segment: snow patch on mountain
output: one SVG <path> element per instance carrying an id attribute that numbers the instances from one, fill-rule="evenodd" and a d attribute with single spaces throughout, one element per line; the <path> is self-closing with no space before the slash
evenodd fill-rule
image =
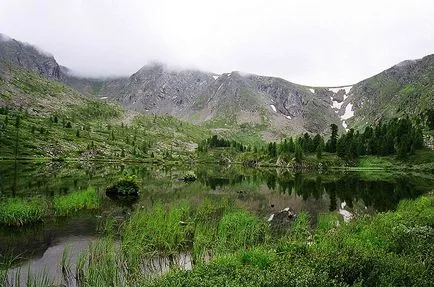
<path id="1" fill-rule="evenodd" d="M 347 103 L 349 104 L 346 106 L 344 114 L 341 117 L 341 119 L 346 120 L 354 116 L 354 111 L 352 109 L 353 105 L 351 103 Z"/>
<path id="2" fill-rule="evenodd" d="M 332 103 L 331 107 L 335 109 L 340 109 L 343 104 L 343 102 L 339 103 L 339 102 L 333 100 Z"/>
<path id="3" fill-rule="evenodd" d="M 334 93 L 338 93 L 340 89 L 341 90 L 345 90 L 345 92 L 347 95 L 350 91 L 352 87 L 352 85 L 350 86 L 334 87 L 335 88 L 331 87 L 333 88 L 328 88 L 328 90 L 333 92 Z"/>
<path id="4" fill-rule="evenodd" d="M 343 88 L 330 88 L 327 90 L 334 92 L 332 93 L 337 93 L 338 91 L 342 89 Z"/>
<path id="5" fill-rule="evenodd" d="M 344 119 L 342 122 L 342 126 L 344 127 L 347 132 L 348 130 L 348 128 L 346 127 L 348 127 L 346 122 L 345 121 Z"/>

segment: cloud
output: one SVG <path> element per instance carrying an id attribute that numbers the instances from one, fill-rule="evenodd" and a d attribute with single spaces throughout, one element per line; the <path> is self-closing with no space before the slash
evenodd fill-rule
<path id="1" fill-rule="evenodd" d="M 0 0 L 0 25 L 3 33 L 20 40 L 34 44 L 53 54 L 60 63 L 84 75 L 99 76 L 128 75 L 133 73 L 146 63 L 153 61 L 164 62 L 170 66 L 201 69 L 219 74 L 235 70 L 250 73 L 282 77 L 293 82 L 312 85 L 332 85 L 351 84 L 381 71 L 405 59 L 419 58 L 434 51 L 434 40 L 432 30 L 434 26 L 434 2 L 429 0 L 413 1 L 272 1 L 259 0 L 241 1 L 190 1 L 127 1 L 43 0 L 39 1 L 23 0 Z"/>

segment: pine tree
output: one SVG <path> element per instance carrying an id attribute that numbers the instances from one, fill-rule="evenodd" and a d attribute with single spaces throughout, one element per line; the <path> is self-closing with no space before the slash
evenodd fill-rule
<path id="1" fill-rule="evenodd" d="M 347 153 L 347 149 L 346 134 L 342 134 L 339 138 L 336 145 L 336 153 L 339 157 L 344 158 L 346 157 Z"/>
<path id="2" fill-rule="evenodd" d="M 301 163 L 303 159 L 303 151 L 301 146 L 299 142 L 297 141 L 295 144 L 295 160 L 297 163 Z"/>
<path id="3" fill-rule="evenodd" d="M 434 128 L 434 109 L 429 109 L 427 112 L 427 125 L 430 130 L 433 130 Z"/>
<path id="4" fill-rule="evenodd" d="M 325 145 L 324 146 L 324 141 L 321 137 L 318 144 L 317 143 L 316 151 L 316 155 L 317 159 L 321 159 L 322 157 L 322 153 L 324 149 Z"/>
<path id="5" fill-rule="evenodd" d="M 328 142 L 329 152 L 334 153 L 336 152 L 338 137 L 338 128 L 336 124 L 332 124 L 330 125 L 331 131 L 331 136 Z"/>
<path id="6" fill-rule="evenodd" d="M 288 142 L 288 152 L 290 153 L 294 153 L 295 151 L 295 146 L 294 141 L 292 137 L 291 136 Z"/>
<path id="7" fill-rule="evenodd" d="M 19 130 L 21 122 L 20 117 L 18 116 L 16 116 L 15 126 L 16 130 L 15 147 L 15 160 L 18 156 L 18 152 L 19 136 Z"/>
<path id="8" fill-rule="evenodd" d="M 313 151 L 312 146 L 312 141 L 310 135 L 307 133 L 305 133 L 301 139 L 301 145 L 304 152 L 311 152 Z"/>
<path id="9" fill-rule="evenodd" d="M 413 129 L 412 138 L 412 142 L 414 146 L 414 149 L 419 149 L 423 148 L 424 142 L 423 135 L 422 131 L 420 127 L 418 127 Z"/>
<path id="10" fill-rule="evenodd" d="M 321 140 L 323 140 L 321 136 L 322 135 L 316 134 L 312 140 L 312 147 L 313 151 L 316 151 L 319 144 Z"/>

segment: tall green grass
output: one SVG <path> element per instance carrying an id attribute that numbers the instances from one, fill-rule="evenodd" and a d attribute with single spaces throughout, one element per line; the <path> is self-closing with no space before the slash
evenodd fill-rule
<path id="1" fill-rule="evenodd" d="M 42 198 L 9 198 L 3 199 L 0 203 L 0 224 L 12 226 L 19 226 L 40 221 L 45 217 L 52 215 L 54 213 L 55 216 L 65 216 L 82 209 L 86 209 L 90 210 L 99 208 L 100 204 L 100 198 L 97 192 L 93 188 L 89 187 L 88 189 L 81 191 L 75 191 L 65 195 L 55 195 L 53 199 L 52 209 L 51 210 L 46 199 Z"/>
<path id="2" fill-rule="evenodd" d="M 162 204 L 158 204 L 150 210 L 139 210 L 133 214 L 129 221 L 125 224 L 122 234 L 122 239 L 123 247 L 129 254 L 136 255 L 141 254 L 151 256 L 157 253 L 169 254 L 173 254 L 183 250 L 187 249 L 191 240 L 191 228 L 190 205 L 186 203 L 181 203 L 170 208 Z"/>
<path id="3" fill-rule="evenodd" d="M 99 208 L 100 204 L 100 198 L 97 192 L 91 186 L 85 190 L 81 191 L 75 191 L 70 193 L 66 195 L 55 195 L 53 199 L 53 207 L 55 215 L 64 216 L 68 215 L 79 210 L 85 209 L 90 210 Z"/>
<path id="4" fill-rule="evenodd" d="M 432 286 L 432 276 L 434 269 L 434 196 L 423 196 L 413 201 L 402 201 L 395 212 L 389 212 L 358 218 L 349 223 L 344 223 L 335 228 L 332 224 L 334 220 L 332 215 L 322 215 L 315 231 L 310 228 L 308 214 L 303 212 L 298 215 L 288 231 L 279 238 L 270 238 L 269 227 L 264 219 L 260 219 L 247 212 L 227 207 L 223 210 L 219 208 L 192 208 L 187 202 L 170 207 L 160 204 L 149 210 L 140 210 L 126 223 L 125 232 L 121 240 L 121 246 L 117 246 L 111 238 L 101 240 L 92 245 L 86 254 L 81 257 L 76 277 L 80 279 L 78 286 L 241 286 L 428 286 Z M 192 270 L 188 271 L 175 268 L 162 276 L 153 276 L 129 254 L 132 246 L 135 255 L 149 255 L 150 247 L 173 252 L 185 248 L 184 242 L 192 241 L 194 249 L 195 241 L 201 236 L 203 241 L 210 240 L 210 244 L 201 243 L 198 247 L 218 251 L 208 263 L 197 264 Z M 308 238 L 313 232 L 322 234 L 309 244 Z M 179 226 L 191 230 L 191 234 L 183 232 Z M 165 231 L 157 232 L 156 227 L 161 227 Z M 205 214 L 210 215 L 215 214 L 215 218 L 208 218 Z M 178 224 L 180 219 L 188 224 Z"/>
<path id="5" fill-rule="evenodd" d="M 142 257 L 165 256 L 173 256 L 185 251 L 191 252 L 194 263 L 204 262 L 213 256 L 238 250 L 242 250 L 265 243 L 271 238 L 269 224 L 246 211 L 234 208 L 227 200 L 216 201 L 213 205 L 211 201 L 206 200 L 194 206 L 186 202 L 180 202 L 170 205 L 158 204 L 148 210 L 137 210 L 125 224 L 121 233 L 122 249 L 129 257 L 134 259 L 139 263 Z"/>
<path id="6" fill-rule="evenodd" d="M 269 227 L 269 223 L 259 219 L 256 216 L 252 215 L 245 211 L 241 210 L 237 210 L 225 213 L 219 222 L 217 236 L 215 240 L 217 247 L 220 252 L 225 251 L 234 251 L 242 249 L 243 250 L 256 245 L 266 243 L 270 233 Z"/>
<path id="7" fill-rule="evenodd" d="M 9 287 L 16 287 L 20 286 L 33 287 L 37 287 L 54 286 L 54 280 L 50 278 L 46 270 L 39 273 L 33 273 L 29 267 L 26 271 L 26 275 L 23 279 L 21 268 L 17 270 L 12 273 L 8 273 L 7 271 L 0 271 L 0 286 Z"/>
<path id="8" fill-rule="evenodd" d="M 45 200 L 41 198 L 32 198 L 28 199 L 18 198 L 7 198 L 0 202 L 0 224 L 8 225 L 13 226 L 21 226 L 25 224 L 40 221 L 46 214 L 47 208 L 47 204 Z"/>
<path id="9" fill-rule="evenodd" d="M 358 218 L 352 222 L 331 229 L 332 216 L 324 216 L 317 229 L 310 232 L 319 232 L 323 235 L 309 246 L 305 237 L 308 233 L 305 222 L 308 217 L 305 216 L 293 225 L 286 242 L 287 249 L 278 248 L 275 244 L 269 246 L 265 245 L 234 253 L 230 252 L 217 257 L 208 264 L 198 266 L 191 271 L 180 271 L 174 270 L 163 276 L 155 279 L 144 286 L 225 286 L 229 281 L 231 286 L 432 286 L 432 276 L 434 269 L 434 196 L 424 196 L 414 201 L 401 201 L 396 212 L 381 213 L 371 217 Z M 288 248 L 292 245 L 298 248 Z"/>

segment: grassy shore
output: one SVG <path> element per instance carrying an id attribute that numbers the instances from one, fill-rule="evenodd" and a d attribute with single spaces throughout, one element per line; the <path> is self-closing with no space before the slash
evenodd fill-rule
<path id="1" fill-rule="evenodd" d="M 0 224 L 10 225 L 17 226 L 21 226 L 30 223 L 40 221 L 46 214 L 47 206 L 47 202 L 40 198 L 32 198 L 28 199 L 16 198 L 8 198 L 0 203 Z"/>
<path id="2" fill-rule="evenodd" d="M 36 198 L 8 198 L 1 202 L 0 203 L 0 224 L 12 226 L 20 226 L 36 222 L 41 221 L 48 216 L 65 216 L 80 210 L 90 210 L 99 208 L 100 204 L 100 198 L 97 192 L 91 187 L 90 187 L 85 190 L 74 191 L 64 195 L 55 195 L 52 200 L 40 197 Z"/>
<path id="3" fill-rule="evenodd" d="M 245 211 L 237 209 L 223 201 L 215 206 L 205 202 L 194 208 L 186 202 L 169 205 L 160 204 L 150 209 L 139 209 L 121 228 L 121 238 L 118 245 L 111 234 L 92 244 L 88 251 L 81 255 L 74 271 L 64 265 L 62 271 L 66 277 L 73 278 L 82 286 L 432 286 L 432 275 L 434 271 L 434 197 L 431 193 L 412 201 L 406 200 L 401 201 L 396 211 L 361 217 L 347 223 L 336 224 L 336 215 L 326 213 L 319 215 L 317 227 L 311 228 L 308 213 L 302 213 L 281 232 L 277 232 L 270 223 Z M 185 252 L 193 252 L 193 270 L 185 270 L 173 261 L 171 270 L 162 276 L 152 273 L 145 267 L 151 257 L 166 255 L 174 257 Z M 206 252 L 207 257 L 197 256 Z"/>
<path id="4" fill-rule="evenodd" d="M 90 210 L 99 208 L 100 204 L 100 197 L 92 187 L 90 187 L 85 190 L 72 192 L 65 195 L 58 195 L 54 196 L 53 201 L 53 206 L 54 214 L 60 216 L 65 216 L 75 212 L 79 210 Z"/>

